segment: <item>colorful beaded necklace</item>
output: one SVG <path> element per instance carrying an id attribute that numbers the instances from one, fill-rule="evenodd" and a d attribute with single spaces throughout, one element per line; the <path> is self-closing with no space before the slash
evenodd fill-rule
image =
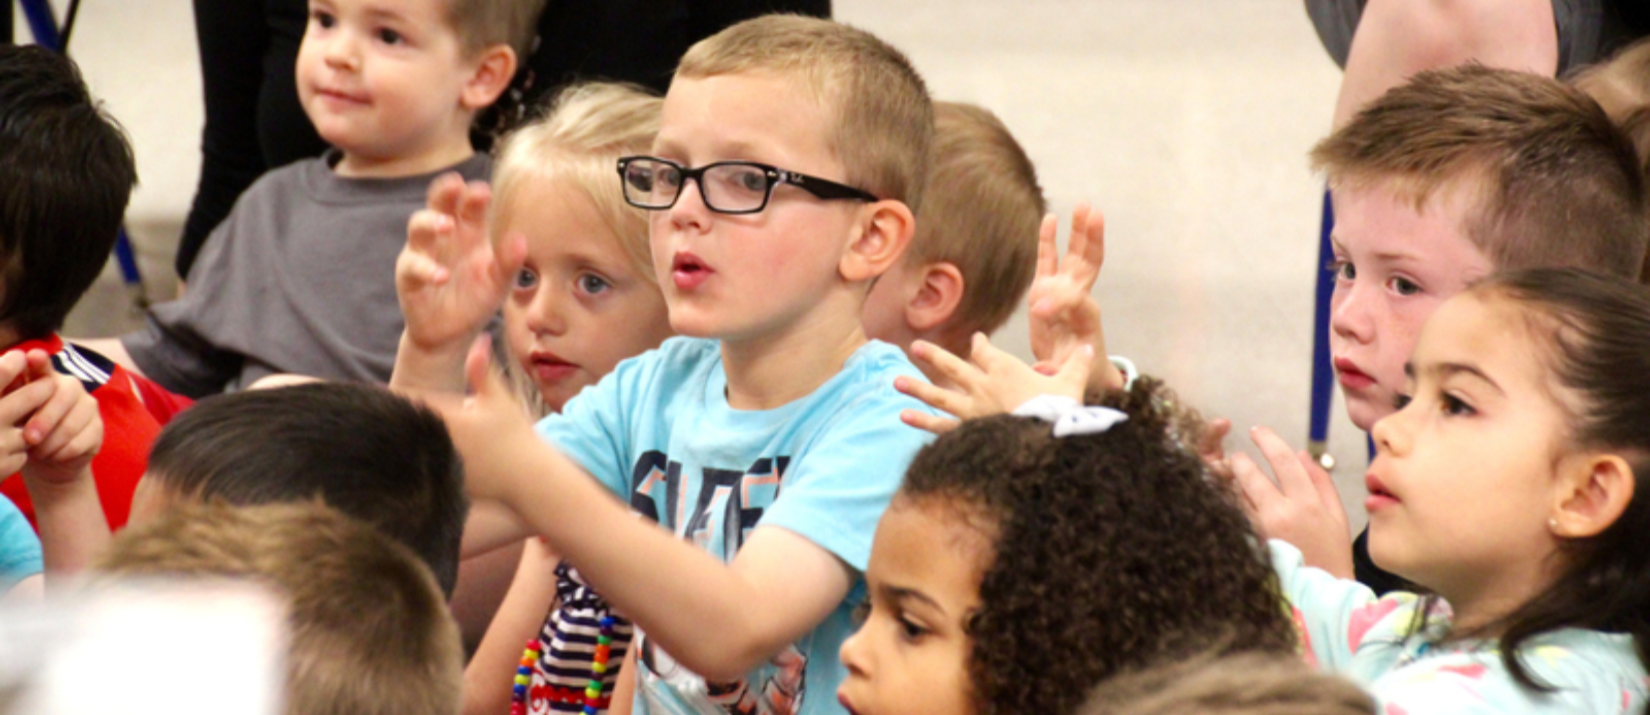
<path id="1" fill-rule="evenodd" d="M 585 700 L 583 708 L 584 715 L 596 715 L 600 709 L 599 705 L 603 688 L 602 677 L 608 670 L 615 619 L 611 615 L 602 617 L 591 667 L 592 676 L 584 692 Z M 512 695 L 510 715 L 527 715 L 532 671 L 541 653 L 539 641 L 535 638 L 528 643 L 517 668 Z"/>

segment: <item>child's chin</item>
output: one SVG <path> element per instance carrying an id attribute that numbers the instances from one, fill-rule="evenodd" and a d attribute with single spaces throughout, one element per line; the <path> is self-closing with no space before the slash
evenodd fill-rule
<path id="1" fill-rule="evenodd" d="M 1389 400 L 1383 400 L 1368 394 L 1355 395 L 1347 392 L 1343 392 L 1348 417 L 1353 424 L 1364 432 L 1370 432 L 1377 421 L 1396 411 Z"/>

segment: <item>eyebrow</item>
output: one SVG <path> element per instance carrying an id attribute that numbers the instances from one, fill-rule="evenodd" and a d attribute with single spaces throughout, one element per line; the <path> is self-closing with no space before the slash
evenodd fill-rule
<path id="1" fill-rule="evenodd" d="M 1484 382 L 1498 392 L 1505 393 L 1498 383 L 1476 366 L 1469 363 L 1449 362 L 1428 365 L 1426 371 L 1442 378 L 1446 378 L 1458 374 L 1465 374 L 1473 376 Z M 1407 378 L 1414 379 L 1417 371 L 1412 362 L 1405 362 L 1404 371 Z"/>
<path id="2" fill-rule="evenodd" d="M 890 601 L 900 601 L 913 600 L 925 603 L 944 614 L 945 610 L 935 599 L 920 591 L 909 588 L 883 585 L 877 589 Z"/>

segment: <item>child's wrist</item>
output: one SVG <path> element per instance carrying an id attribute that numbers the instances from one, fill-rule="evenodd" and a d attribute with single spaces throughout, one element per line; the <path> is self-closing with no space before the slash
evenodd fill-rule
<path id="1" fill-rule="evenodd" d="M 89 464 L 70 466 L 47 465 L 29 462 L 21 471 L 23 483 L 33 502 L 37 504 L 56 502 L 81 496 L 86 489 L 95 487 L 95 481 Z"/>

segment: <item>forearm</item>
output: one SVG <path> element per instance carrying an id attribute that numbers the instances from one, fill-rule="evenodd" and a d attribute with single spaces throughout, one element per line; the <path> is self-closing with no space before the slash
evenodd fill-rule
<path id="1" fill-rule="evenodd" d="M 392 389 L 415 392 L 430 391 L 463 394 L 466 388 L 464 372 L 465 359 L 470 345 L 470 341 L 457 341 L 452 345 L 437 347 L 418 346 L 403 333 L 398 348 L 389 385 Z"/>
<path id="2" fill-rule="evenodd" d="M 596 590 L 684 666 L 711 680 L 736 679 L 814 627 L 829 611 L 814 613 L 819 607 L 772 596 L 737 569 L 648 522 L 635 518 L 617 498 L 565 457 L 541 443 L 540 448 L 518 454 L 517 474 L 533 474 L 536 478 L 519 480 L 508 500 L 533 530 L 544 536 L 552 548 L 576 564 Z M 837 591 L 828 600 L 833 607 L 847 591 L 848 577 L 844 574 L 840 584 L 823 585 L 821 592 Z M 765 564 L 776 572 L 786 568 L 781 564 Z"/>
<path id="3" fill-rule="evenodd" d="M 536 636 L 556 595 L 555 566 L 559 557 L 549 551 L 536 539 L 531 539 L 523 551 L 514 579 L 504 600 L 465 671 L 463 715 L 497 715 L 508 711 L 514 677 L 525 643 Z"/>
<path id="4" fill-rule="evenodd" d="M 1558 64 L 1558 45 L 1551 0 L 1370 0 L 1362 15 L 1347 59 L 1345 75 L 1335 109 L 1334 128 L 1339 128 L 1368 103 L 1421 70 L 1454 66 L 1474 59 L 1486 65 L 1553 75 Z"/>
<path id="5" fill-rule="evenodd" d="M 86 568 L 105 547 L 110 539 L 108 524 L 89 468 L 83 470 L 80 478 L 64 483 L 46 483 L 28 477 L 26 466 L 24 479 L 34 506 L 46 572 L 51 577 L 74 574 Z"/>
<path id="6" fill-rule="evenodd" d="M 472 502 L 463 533 L 460 550 L 460 559 L 468 559 L 488 553 L 530 537 L 535 533 L 510 509 L 497 501 L 485 499 L 479 499 Z"/>

